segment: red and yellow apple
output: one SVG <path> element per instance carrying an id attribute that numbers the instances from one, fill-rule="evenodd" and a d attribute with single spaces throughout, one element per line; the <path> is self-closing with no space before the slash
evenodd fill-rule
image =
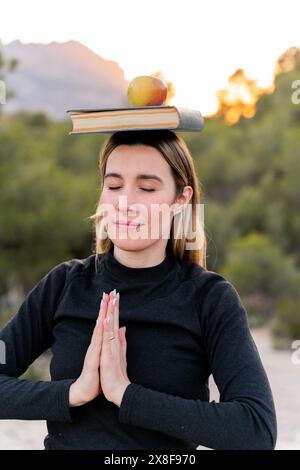
<path id="1" fill-rule="evenodd" d="M 168 88 L 167 84 L 163 79 L 153 76 L 138 76 L 129 82 L 127 93 L 127 97 L 130 104 L 134 106 L 157 106 L 162 105 L 165 101 L 167 96 Z"/>

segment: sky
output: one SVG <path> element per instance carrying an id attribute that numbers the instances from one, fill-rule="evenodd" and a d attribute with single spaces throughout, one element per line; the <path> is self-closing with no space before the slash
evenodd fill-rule
<path id="1" fill-rule="evenodd" d="M 259 87 L 271 87 L 274 65 L 279 55 L 292 46 L 300 46 L 300 0 L 251 0 L 183 0 L 84 0 L 84 2 L 65 0 L 59 2 L 46 0 L 9 0 L 1 5 L 0 40 L 4 45 L 18 38 L 24 43 L 32 42 L 47 43 L 54 41 L 61 42 L 72 40 L 79 41 L 105 59 L 116 61 L 123 70 L 126 79 L 131 80 L 139 75 L 149 75 L 160 71 L 165 79 L 174 83 L 176 95 L 170 104 L 193 107 L 207 115 L 216 111 L 217 102 L 216 91 L 228 86 L 228 77 L 239 68 L 243 68 L 249 78 L 257 80 Z"/>

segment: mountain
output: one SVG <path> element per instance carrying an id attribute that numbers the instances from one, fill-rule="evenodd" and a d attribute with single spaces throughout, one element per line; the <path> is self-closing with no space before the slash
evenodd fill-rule
<path id="1" fill-rule="evenodd" d="M 124 105 L 128 102 L 126 94 L 128 83 L 124 77 L 124 73 L 116 62 L 104 59 L 79 42 L 72 40 L 64 43 L 52 42 L 48 44 L 30 43 L 25 44 L 18 40 L 2 46 L 6 58 L 17 58 L 19 62 L 16 70 L 6 76 L 6 86 L 14 91 L 15 95 L 5 106 L 5 112 L 9 114 L 19 110 L 34 111 L 43 111 L 56 120 L 67 118 L 66 110 L 71 108 L 90 107 L 100 107 L 120 105 Z"/>

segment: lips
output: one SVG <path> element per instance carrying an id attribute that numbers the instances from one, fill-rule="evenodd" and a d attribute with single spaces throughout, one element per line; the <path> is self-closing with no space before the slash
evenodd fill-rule
<path id="1" fill-rule="evenodd" d="M 122 227 L 138 227 L 144 224 L 135 223 L 130 221 L 128 222 L 118 221 L 114 223 L 116 224 L 115 225 Z"/>

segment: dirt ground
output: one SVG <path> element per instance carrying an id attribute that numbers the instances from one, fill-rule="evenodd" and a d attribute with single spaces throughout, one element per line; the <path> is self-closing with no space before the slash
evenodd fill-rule
<path id="1" fill-rule="evenodd" d="M 278 421 L 278 437 L 276 449 L 295 449 L 300 450 L 300 364 L 294 364 L 291 359 L 292 354 L 295 350 L 274 350 L 271 345 L 271 340 L 269 332 L 267 328 L 260 328 L 258 329 L 252 329 L 252 335 L 257 346 L 270 382 L 274 397 Z M 40 421 L 0 420 L 0 450 L 39 449 L 43 449 L 43 439 L 47 432 L 45 421 Z M 211 395 L 210 400 L 214 400 L 218 401 L 219 393 L 211 377 L 210 383 Z M 199 446 L 198 449 L 206 450 L 207 448 Z"/>

